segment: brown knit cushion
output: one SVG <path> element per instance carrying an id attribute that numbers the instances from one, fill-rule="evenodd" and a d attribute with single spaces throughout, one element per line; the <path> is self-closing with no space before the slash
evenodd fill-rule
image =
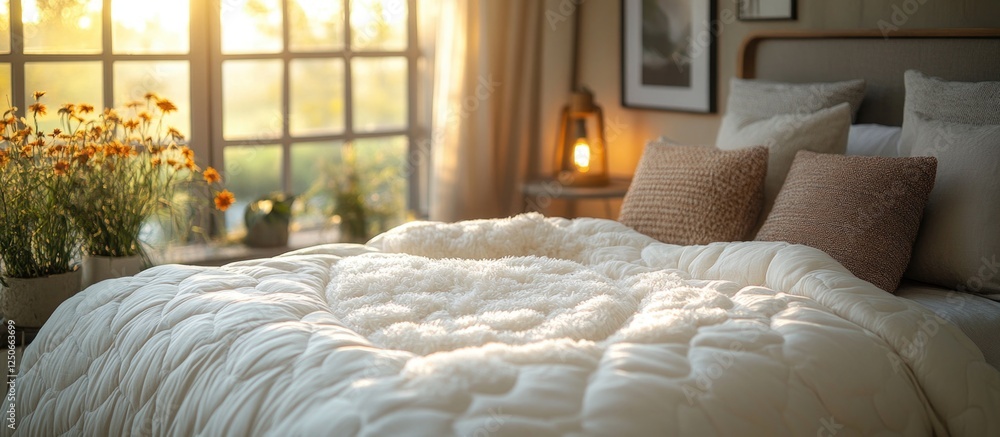
<path id="1" fill-rule="evenodd" d="M 713 148 L 670 145 L 654 141 L 646 146 L 630 187 L 624 199 L 619 220 L 622 223 L 663 242 L 682 245 L 705 244 L 718 241 L 736 241 L 748 238 L 761 208 L 764 180 L 767 170 L 768 151 L 764 146 L 731 151 L 721 151 Z"/>
<path id="2" fill-rule="evenodd" d="M 937 162 L 933 157 L 898 158 L 820 154 L 801 150 L 796 156 L 786 181 L 769 216 L 756 237 L 757 241 L 783 241 L 811 246 L 825 251 L 856 276 L 890 292 L 895 291 L 909 261 L 925 204 L 934 184 Z"/>

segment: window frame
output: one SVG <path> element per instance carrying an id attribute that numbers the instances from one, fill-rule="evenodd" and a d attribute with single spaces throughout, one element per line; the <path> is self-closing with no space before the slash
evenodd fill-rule
<path id="1" fill-rule="evenodd" d="M 326 142 L 338 141 L 345 144 L 361 139 L 395 137 L 405 137 L 407 141 L 407 157 L 403 177 L 407 178 L 406 209 L 412 211 L 420 209 L 420 163 L 411 161 L 410 157 L 415 155 L 419 135 L 418 116 L 418 62 L 420 50 L 417 38 L 417 0 L 405 0 L 407 7 L 407 38 L 405 50 L 368 50 L 355 52 L 351 50 L 350 0 L 341 0 L 345 19 L 342 49 L 304 52 L 292 52 L 289 46 L 291 27 L 289 13 L 289 0 L 281 0 L 282 10 L 282 30 L 283 46 L 281 51 L 273 53 L 227 54 L 222 53 L 221 7 L 207 6 L 211 27 L 209 45 L 211 102 L 211 162 L 216 163 L 218 168 L 224 168 L 224 153 L 226 147 L 280 146 L 282 154 L 282 191 L 291 192 L 292 180 L 292 145 L 297 143 Z M 282 122 L 280 137 L 240 139 L 228 139 L 224 138 L 223 81 L 223 63 L 228 60 L 280 60 L 282 64 L 282 98 L 281 102 Z M 293 136 L 290 131 L 291 92 L 290 71 L 291 62 L 297 59 L 342 59 L 344 68 L 344 132 L 336 134 L 316 134 Z M 369 132 L 355 132 L 353 124 L 353 104 L 354 100 L 351 61 L 355 58 L 387 58 L 405 58 L 407 65 L 406 81 L 407 87 L 406 125 L 403 129 L 384 130 Z"/>
<path id="2" fill-rule="evenodd" d="M 418 91 L 421 53 L 418 38 L 418 21 L 417 0 L 405 0 L 407 8 L 406 49 L 393 51 L 351 51 L 350 0 L 336 0 L 343 2 L 345 18 L 343 49 L 335 51 L 292 52 L 289 47 L 290 35 L 289 0 L 281 0 L 283 20 L 282 27 L 283 49 L 277 53 L 251 54 L 223 54 L 221 46 L 222 32 L 222 3 L 191 0 L 189 6 L 190 41 L 187 54 L 115 54 L 112 45 L 112 0 L 102 0 L 101 53 L 85 54 L 25 54 L 24 49 L 24 26 L 22 22 L 22 0 L 9 0 L 11 52 L 0 55 L 0 62 L 11 65 L 11 103 L 18 108 L 27 108 L 27 96 L 32 90 L 26 90 L 25 64 L 33 62 L 102 62 L 102 106 L 114 106 L 114 63 L 120 61 L 187 61 L 189 66 L 191 132 L 187 133 L 189 145 L 203 163 L 221 169 L 225 168 L 224 147 L 244 147 L 258 145 L 280 145 L 282 150 L 281 189 L 288 192 L 292 186 L 291 164 L 291 144 L 324 141 L 339 141 L 345 144 L 359 139 L 393 137 L 405 137 L 408 145 L 402 177 L 406 178 L 406 210 L 422 215 L 424 210 L 421 193 L 428 163 L 419 157 L 418 144 L 422 131 L 419 121 Z M 222 66 L 224 61 L 241 59 L 281 59 L 283 72 L 281 109 L 283 118 L 280 138 L 225 140 L 223 129 L 223 101 Z M 292 59 L 342 59 L 344 63 L 344 132 L 339 134 L 292 136 L 290 132 L 290 66 Z M 401 129 L 370 132 L 355 132 L 353 126 L 353 100 L 351 59 L 376 57 L 396 57 L 405 59 L 407 66 L 406 126 Z M 213 229 L 217 234 L 224 230 Z"/>

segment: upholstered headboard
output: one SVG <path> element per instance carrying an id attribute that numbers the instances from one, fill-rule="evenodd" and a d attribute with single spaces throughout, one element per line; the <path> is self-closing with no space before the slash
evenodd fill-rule
<path id="1" fill-rule="evenodd" d="M 931 75 L 957 81 L 971 81 L 1000 80 L 1000 29 L 936 29 L 892 32 L 886 38 L 879 30 L 843 31 L 790 31 L 753 34 L 746 39 L 740 52 L 737 69 L 737 77 L 797 83 L 827 82 L 862 78 L 867 81 L 866 97 L 858 113 L 857 122 L 902 125 L 904 97 L 903 72 L 909 69 L 916 69 Z"/>

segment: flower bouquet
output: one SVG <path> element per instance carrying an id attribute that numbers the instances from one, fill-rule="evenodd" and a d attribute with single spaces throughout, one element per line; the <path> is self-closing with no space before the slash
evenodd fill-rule
<path id="1" fill-rule="evenodd" d="M 228 190 L 214 190 L 221 181 L 219 173 L 210 166 L 203 171 L 196 165 L 194 152 L 188 147 L 180 144 L 185 138 L 176 128 L 164 127 L 163 116 L 177 110 L 172 102 L 151 93 L 144 96 L 146 100 L 128 103 L 128 114 L 123 116 L 113 109 L 106 109 L 94 118 L 85 118 L 93 112 L 93 106 L 65 104 L 58 111 L 63 128 L 51 134 L 66 148 L 65 171 L 73 190 L 66 198 L 65 207 L 82 234 L 84 252 L 89 255 L 112 257 L 127 257 L 145 254 L 140 235 L 144 222 L 155 215 L 180 210 L 188 193 L 209 189 L 214 193 L 217 210 L 225 210 L 235 200 Z"/>
<path id="2" fill-rule="evenodd" d="M 10 107 L 3 114 L 0 124 L 0 259 L 2 259 L 0 309 L 6 319 L 14 322 L 19 329 L 40 327 L 60 303 L 80 290 L 80 272 L 76 263 L 79 246 L 78 232 L 64 208 L 62 198 L 70 191 L 70 182 L 65 176 L 67 164 L 62 158 L 64 151 L 36 129 L 37 121 L 30 126 L 26 119 L 18 117 L 17 108 Z"/>

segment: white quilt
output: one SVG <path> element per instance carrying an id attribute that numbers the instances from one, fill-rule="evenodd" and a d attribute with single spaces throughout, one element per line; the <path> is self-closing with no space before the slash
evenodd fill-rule
<path id="1" fill-rule="evenodd" d="M 315 435 L 514 436 L 577 435 L 1000 435 L 1000 372 L 985 363 L 978 349 L 957 329 L 916 304 L 888 294 L 856 278 L 822 252 L 802 246 L 753 242 L 684 247 L 660 244 L 613 221 L 592 219 L 564 220 L 525 214 L 511 219 L 455 223 L 411 223 L 382 235 L 366 245 L 320 246 L 271 259 L 243 262 L 220 268 L 160 266 L 134 277 L 100 283 L 64 303 L 24 354 L 16 392 L 17 435 L 311 436 Z"/>

